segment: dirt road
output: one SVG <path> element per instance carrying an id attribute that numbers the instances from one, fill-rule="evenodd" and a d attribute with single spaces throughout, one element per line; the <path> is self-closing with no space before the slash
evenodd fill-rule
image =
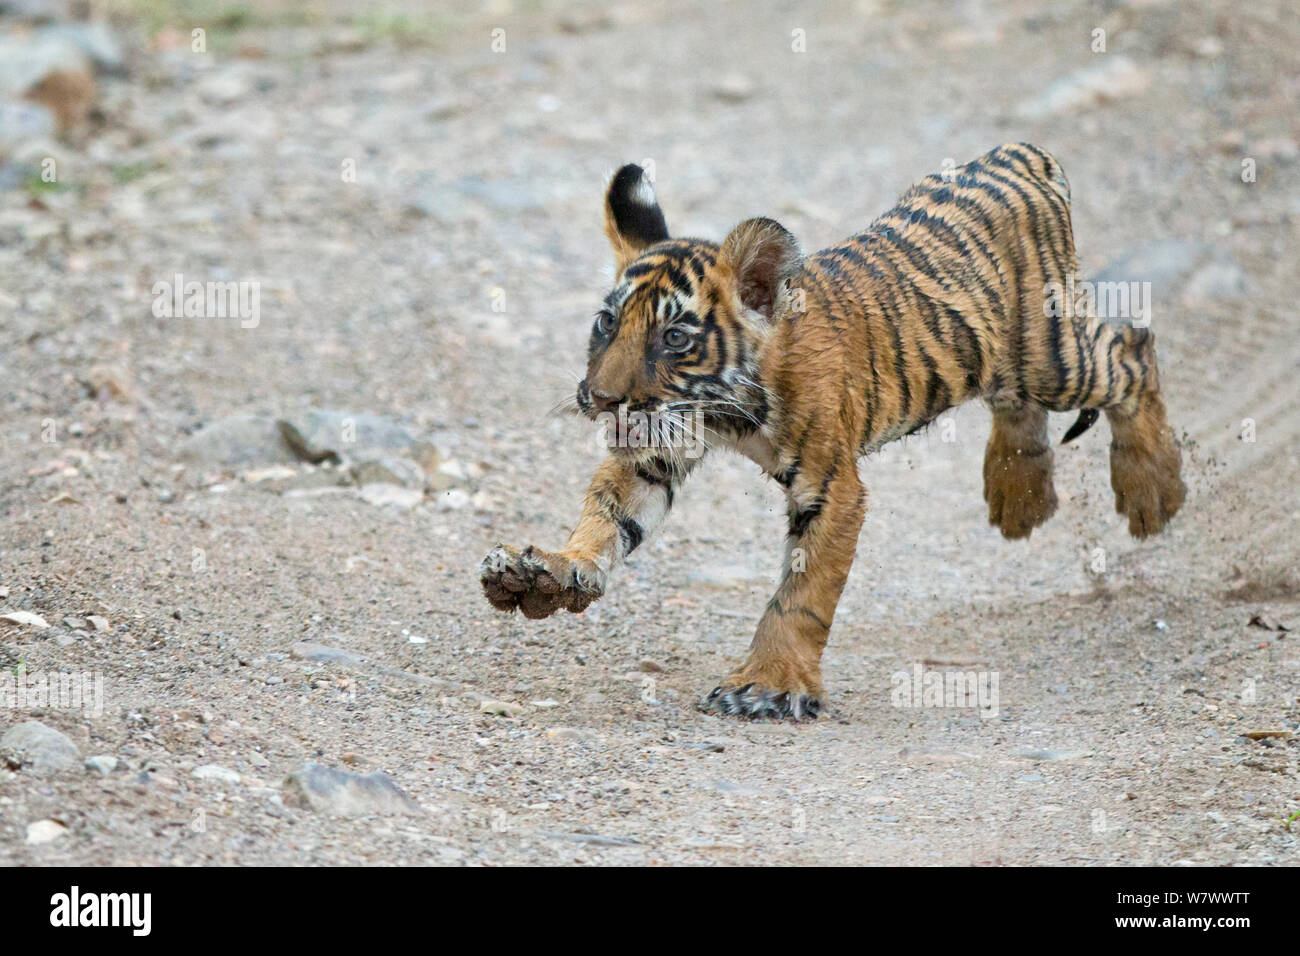
<path id="1" fill-rule="evenodd" d="M 0 607 L 37 614 L 50 626 L 0 623 L 0 666 L 30 674 L 85 673 L 102 678 L 103 706 L 0 708 L 0 732 L 30 719 L 66 734 L 77 750 L 60 771 L 0 760 L 0 863 L 1292 864 L 1296 856 L 1300 635 L 1248 623 L 1300 628 L 1300 322 L 1296 321 L 1298 24 L 1285 3 L 958 4 L 670 4 L 563 13 L 546 5 L 441 16 L 212 19 L 205 54 L 191 52 L 186 18 L 120 23 L 133 51 L 126 76 L 102 78 L 99 127 L 48 147 L 62 172 L 56 188 L 17 184 L 0 198 Z M 780 565 L 785 507 L 751 463 L 720 456 L 690 480 L 670 521 L 587 613 L 535 622 L 495 614 L 479 594 L 475 565 L 493 543 L 560 545 L 600 452 L 583 422 L 547 414 L 581 374 L 590 320 L 611 273 L 598 215 L 603 178 L 621 162 L 652 159 L 670 230 L 717 238 L 747 215 L 777 217 L 811 250 L 859 229 L 918 177 L 1015 139 L 1047 146 L 1068 170 L 1083 273 L 1146 283 L 1171 419 L 1184 434 L 1188 504 L 1164 536 L 1135 544 L 1112 509 L 1105 423 L 1057 455 L 1058 515 L 1026 543 L 1008 543 L 986 524 L 980 474 L 989 413 L 973 405 L 861 466 L 871 506 L 824 664 L 833 714 L 809 725 L 753 724 L 700 715 L 694 705 L 743 654 Z M 419 810 L 347 817 L 302 805 L 284 779 L 309 763 L 390 777 Z M 278 418 L 325 437 L 360 421 L 382 456 L 423 461 L 425 479 L 303 465 L 267 432 Z M 157 315 L 178 273 L 184 282 L 256 282 L 258 309 L 222 318 Z M 997 708 L 895 705 L 917 669 L 997 678 Z M 214 424 L 232 436 L 220 449 L 200 436 Z"/>

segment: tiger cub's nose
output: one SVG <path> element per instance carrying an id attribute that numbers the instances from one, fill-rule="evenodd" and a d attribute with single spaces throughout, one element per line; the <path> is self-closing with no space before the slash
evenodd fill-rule
<path id="1" fill-rule="evenodd" d="M 591 392 L 592 401 L 598 412 L 611 412 L 626 401 L 626 396 L 619 397 L 615 397 L 603 392 L 593 389 Z"/>

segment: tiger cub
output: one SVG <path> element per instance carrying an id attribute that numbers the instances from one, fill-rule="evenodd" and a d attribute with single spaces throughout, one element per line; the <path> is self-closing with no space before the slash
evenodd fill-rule
<path id="1" fill-rule="evenodd" d="M 650 184 L 639 167 L 627 164 L 615 174 L 605 197 L 605 228 L 618 274 L 591 331 L 586 378 L 577 385 L 576 409 L 607 422 L 611 452 L 594 474 L 579 521 L 561 551 L 496 546 L 479 567 L 482 587 L 493 607 L 539 619 L 562 609 L 579 613 L 604 593 L 610 573 L 664 519 L 684 479 L 710 447 L 727 446 L 754 460 L 788 495 L 788 538 L 783 572 L 742 665 L 700 703 L 704 711 L 764 718 L 815 718 L 825 707 L 820 661 L 867 509 L 855 460 L 926 425 L 946 409 L 979 396 L 993 411 L 982 476 L 990 521 L 1007 538 L 1026 538 L 1056 510 L 1047 412 L 1084 409 L 1065 441 L 1083 432 L 1103 410 L 1111 427 L 1110 469 L 1117 510 L 1138 539 L 1160 531 L 1184 502 L 1180 452 L 1166 419 L 1150 330 L 1109 324 L 1051 298 L 1076 271 L 1067 180 L 1057 160 L 1035 145 L 1004 145 L 960 167 L 923 179 L 866 230 L 833 247 L 803 257 L 793 236 L 773 219 L 757 218 L 740 223 L 722 243 L 671 238 Z"/>

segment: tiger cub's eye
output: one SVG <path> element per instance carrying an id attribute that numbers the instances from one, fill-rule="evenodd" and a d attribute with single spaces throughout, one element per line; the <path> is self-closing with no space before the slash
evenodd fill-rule
<path id="1" fill-rule="evenodd" d="M 596 329 L 599 334 L 604 335 L 609 335 L 614 329 L 616 322 L 615 316 L 611 313 L 607 312 L 600 312 L 596 318 Z"/>
<path id="2" fill-rule="evenodd" d="M 663 340 L 666 347 L 675 351 L 680 351 L 688 347 L 691 341 L 691 336 L 685 331 L 679 328 L 667 329 L 663 336 Z"/>

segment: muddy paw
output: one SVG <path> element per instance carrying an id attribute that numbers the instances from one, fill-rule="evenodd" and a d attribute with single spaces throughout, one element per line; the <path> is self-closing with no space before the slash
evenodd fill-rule
<path id="1" fill-rule="evenodd" d="M 1181 456 L 1177 447 L 1169 438 L 1147 447 L 1113 444 L 1111 452 L 1111 483 L 1115 495 L 1116 511 L 1128 518 L 1130 535 L 1140 539 L 1160 532 L 1181 507 L 1187 491 L 1180 475 Z"/>
<path id="2" fill-rule="evenodd" d="M 603 576 L 593 562 L 572 559 L 564 555 L 544 551 L 530 546 L 523 551 L 501 544 L 492 549 L 480 565 L 480 578 L 486 598 L 496 609 L 509 612 L 518 608 L 528 619 L 544 618 L 562 609 L 578 613 L 603 594 Z"/>
<path id="3" fill-rule="evenodd" d="M 1009 539 L 1028 538 L 1035 527 L 1045 522 L 1056 510 L 1057 500 L 1052 481 L 1052 455 L 1050 451 L 1033 455 L 1018 454 L 1014 451 L 1002 454 L 995 451 L 986 456 L 984 468 L 985 489 L 984 495 L 989 507 L 989 523 L 999 528 L 1004 537 Z"/>
<path id="4" fill-rule="evenodd" d="M 699 704 L 699 709 L 707 713 L 738 716 L 754 719 L 794 720 L 815 719 L 826 709 L 820 697 L 795 691 L 778 691 L 751 683 L 740 686 L 723 685 L 716 688 Z"/>

